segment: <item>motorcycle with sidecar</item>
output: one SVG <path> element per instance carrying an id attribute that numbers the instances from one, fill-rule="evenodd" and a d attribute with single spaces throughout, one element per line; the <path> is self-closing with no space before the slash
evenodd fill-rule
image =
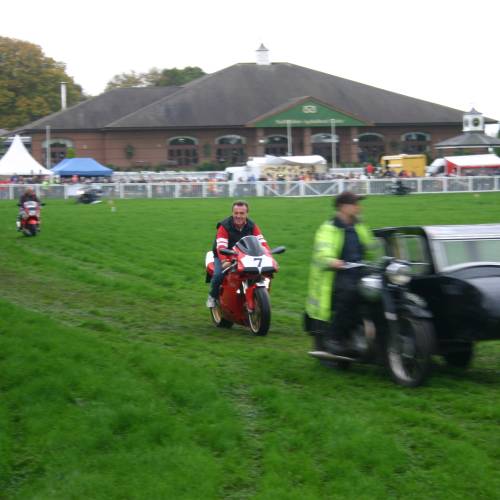
<path id="1" fill-rule="evenodd" d="M 386 255 L 378 265 L 365 265 L 366 271 L 360 281 L 360 318 L 349 338 L 350 356 L 340 356 L 327 352 L 323 344 L 328 325 L 318 325 L 313 320 L 306 321 L 306 328 L 314 337 L 314 347 L 310 354 L 325 364 L 345 368 L 356 362 L 379 363 L 385 365 L 396 382 L 405 386 L 414 387 L 423 384 L 431 372 L 432 356 L 440 356 L 450 366 L 466 369 L 472 362 L 475 344 L 480 341 L 500 340 L 500 224 L 480 224 L 474 225 L 420 226 L 386 227 L 374 231 Z"/>

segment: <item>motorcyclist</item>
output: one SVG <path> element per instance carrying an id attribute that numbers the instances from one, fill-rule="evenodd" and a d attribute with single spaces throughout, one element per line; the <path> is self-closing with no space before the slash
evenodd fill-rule
<path id="1" fill-rule="evenodd" d="M 24 203 L 28 201 L 35 201 L 41 203 L 35 192 L 32 188 L 28 187 L 20 197 L 18 204 L 19 210 L 16 222 L 16 226 L 18 231 L 22 230 L 21 229 L 21 220 L 23 208 Z"/>
<path id="2" fill-rule="evenodd" d="M 252 220 L 248 218 L 248 202 L 241 200 L 233 202 L 232 209 L 232 215 L 216 224 L 217 232 L 215 240 L 213 244 L 214 262 L 214 272 L 211 281 L 210 291 L 207 299 L 206 306 L 210 308 L 215 307 L 223 277 L 223 270 L 230 265 L 230 258 L 220 253 L 221 249 L 229 248 L 230 249 L 244 236 L 254 235 L 265 248 L 270 249 L 259 228 Z"/>
<path id="3" fill-rule="evenodd" d="M 374 256 L 375 240 L 370 229 L 359 221 L 360 207 L 359 202 L 363 197 L 344 190 L 334 200 L 336 212 L 332 220 L 324 222 L 316 232 L 309 278 L 308 296 L 306 306 L 306 317 L 312 331 L 320 331 L 325 337 L 324 344 L 329 351 L 338 354 L 347 354 L 346 339 L 357 318 L 358 295 L 357 290 L 360 277 L 359 268 L 343 269 L 346 262 L 359 262 L 363 260 L 371 260 Z"/>

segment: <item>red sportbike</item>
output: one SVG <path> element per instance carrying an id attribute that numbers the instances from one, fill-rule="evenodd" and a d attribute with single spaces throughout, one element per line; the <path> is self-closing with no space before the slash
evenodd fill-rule
<path id="1" fill-rule="evenodd" d="M 217 327 L 229 328 L 235 323 L 249 327 L 253 334 L 261 336 L 266 335 L 269 329 L 271 317 L 271 308 L 269 294 L 271 282 L 274 273 L 278 271 L 278 265 L 272 255 L 285 252 L 285 247 L 281 246 L 270 251 L 263 247 L 255 236 L 245 236 L 239 240 L 233 249 L 225 249 L 220 252 L 231 257 L 231 265 L 224 270 L 224 276 L 220 291 L 220 295 L 215 307 L 210 308 L 212 319 Z M 211 277 L 214 271 L 214 260 L 213 252 L 209 251 L 206 256 L 206 265 L 207 273 Z"/>
<path id="2" fill-rule="evenodd" d="M 40 211 L 41 205 L 36 201 L 26 201 L 21 205 L 20 218 L 18 222 L 18 229 L 23 232 L 26 236 L 36 236 L 40 229 Z"/>

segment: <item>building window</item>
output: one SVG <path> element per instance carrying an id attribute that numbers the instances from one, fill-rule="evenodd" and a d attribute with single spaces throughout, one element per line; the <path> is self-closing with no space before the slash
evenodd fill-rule
<path id="1" fill-rule="evenodd" d="M 401 138 L 402 144 L 402 152 L 408 154 L 413 154 L 426 153 L 430 147 L 430 143 L 431 139 L 430 134 L 419 132 L 412 132 L 404 134 Z"/>
<path id="2" fill-rule="evenodd" d="M 60 162 L 67 157 L 68 150 L 73 150 L 73 157 L 74 155 L 74 148 L 73 141 L 68 139 L 58 138 L 54 138 L 50 140 L 50 166 L 55 166 Z M 47 140 L 42 142 L 43 155 L 46 163 L 47 163 Z"/>
<path id="3" fill-rule="evenodd" d="M 278 135 L 274 135 L 266 137 L 266 141 L 265 154 L 270 155 L 279 156 L 283 156 L 287 155 L 288 149 L 288 140 L 286 136 Z"/>
<path id="4" fill-rule="evenodd" d="M 319 133 L 311 136 L 312 150 L 312 155 L 319 155 L 323 157 L 328 163 L 332 163 L 332 137 L 333 137 L 331 133 Z M 340 144 L 337 142 L 335 145 L 335 149 L 336 163 L 338 164 L 340 161 Z"/>
<path id="5" fill-rule="evenodd" d="M 246 146 L 246 140 L 244 137 L 237 135 L 226 135 L 216 139 L 216 158 L 219 163 L 225 165 L 244 165 L 247 159 Z"/>
<path id="6" fill-rule="evenodd" d="M 186 167 L 199 164 L 198 140 L 192 137 L 173 137 L 168 142 L 168 161 L 175 166 Z"/>
<path id="7" fill-rule="evenodd" d="M 366 133 L 358 136 L 358 158 L 360 162 L 378 162 L 381 156 L 385 154 L 385 143 L 383 135 L 374 133 Z"/>

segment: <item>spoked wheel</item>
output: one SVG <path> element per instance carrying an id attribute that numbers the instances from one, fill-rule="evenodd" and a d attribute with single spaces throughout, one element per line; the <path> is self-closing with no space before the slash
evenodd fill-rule
<path id="1" fill-rule="evenodd" d="M 474 347 L 472 342 L 464 342 L 466 343 L 454 344 L 450 345 L 442 355 L 448 365 L 456 368 L 460 368 L 464 369 L 468 367 L 473 359 L 474 353 Z"/>
<path id="2" fill-rule="evenodd" d="M 210 307 L 210 311 L 213 323 L 219 328 L 231 328 L 233 324 L 233 322 L 229 321 L 224 318 L 223 319 L 221 308 L 219 303 L 217 302 L 215 307 L 211 308 Z"/>
<path id="3" fill-rule="evenodd" d="M 250 329 L 254 335 L 263 336 L 267 335 L 270 326 L 271 314 L 271 309 L 269 295 L 267 289 L 263 287 L 259 287 L 254 289 L 254 304 L 255 306 L 253 311 L 248 313 L 248 318 Z"/>
<path id="4" fill-rule="evenodd" d="M 402 316 L 399 321 L 399 326 L 400 332 L 396 335 L 390 335 L 388 340 L 387 349 L 387 363 L 392 379 L 399 384 L 408 387 L 416 387 L 424 383 L 430 372 L 431 368 L 432 356 L 434 348 L 434 333 L 431 325 L 427 320 L 418 319 Z"/>

